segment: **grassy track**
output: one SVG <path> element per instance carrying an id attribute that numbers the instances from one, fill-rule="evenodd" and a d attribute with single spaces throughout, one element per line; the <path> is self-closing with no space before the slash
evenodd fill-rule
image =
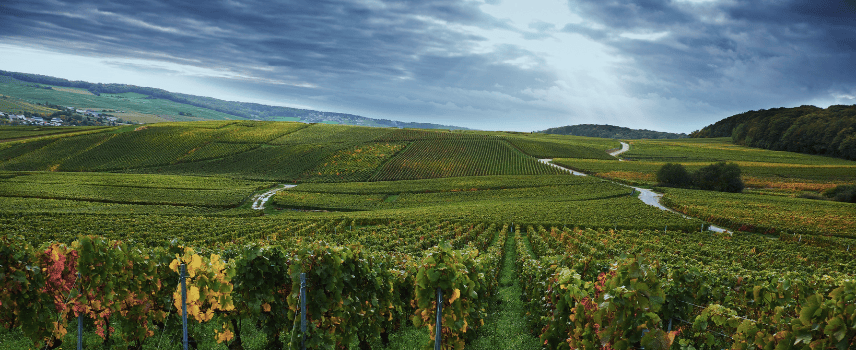
<path id="1" fill-rule="evenodd" d="M 523 317 L 524 305 L 520 297 L 522 293 L 522 288 L 515 272 L 515 263 L 517 259 L 516 242 L 516 234 L 508 234 L 505 244 L 505 253 L 500 274 L 499 287 L 497 294 L 497 302 L 493 305 L 494 309 L 485 321 L 485 325 L 478 330 L 478 337 L 466 348 L 478 350 L 500 350 L 507 349 L 512 350 L 541 349 L 539 339 L 529 333 Z"/>

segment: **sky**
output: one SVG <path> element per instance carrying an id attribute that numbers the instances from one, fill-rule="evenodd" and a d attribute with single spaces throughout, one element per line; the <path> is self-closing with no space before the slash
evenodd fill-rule
<path id="1" fill-rule="evenodd" d="M 131 84 L 223 99 L 354 114 L 374 118 L 435 123 L 487 130 L 533 131 L 573 124 L 607 124 L 662 131 L 689 133 L 724 118 L 750 110 L 813 105 L 856 104 L 856 0 L 425 0 L 308 1 L 230 0 L 183 1 L 175 0 L 3 0 L 0 4 L 0 69 L 94 82 Z"/>

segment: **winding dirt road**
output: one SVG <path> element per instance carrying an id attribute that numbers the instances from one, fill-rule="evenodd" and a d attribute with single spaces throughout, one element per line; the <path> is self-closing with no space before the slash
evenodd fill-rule
<path id="1" fill-rule="evenodd" d="M 629 144 L 628 144 L 624 142 L 620 142 L 620 143 L 622 147 L 619 149 L 615 151 L 609 152 L 610 155 L 616 157 L 621 154 L 628 151 L 630 148 Z"/>
<path id="2" fill-rule="evenodd" d="M 644 203 L 659 209 L 665 211 L 680 215 L 687 219 L 695 219 L 664 206 L 659 202 L 663 195 L 655 192 L 651 190 L 632 186 L 612 181 L 615 184 L 631 188 L 639 192 L 638 198 Z M 553 163 L 551 163 L 552 159 L 539 159 L 540 162 L 562 169 L 578 176 L 586 176 L 588 175 L 561 166 Z M 621 141 L 622 149 L 608 153 L 613 156 L 616 156 L 629 150 L 629 144 Z M 712 225 L 710 225 L 708 229 L 709 231 L 720 232 L 730 232 L 723 228 Z"/>
<path id="3" fill-rule="evenodd" d="M 268 191 L 256 197 L 252 205 L 252 209 L 257 210 L 263 210 L 266 202 L 275 194 L 280 191 L 285 189 L 290 188 L 296 187 L 296 185 L 282 185 L 281 187 L 275 188 Z"/>

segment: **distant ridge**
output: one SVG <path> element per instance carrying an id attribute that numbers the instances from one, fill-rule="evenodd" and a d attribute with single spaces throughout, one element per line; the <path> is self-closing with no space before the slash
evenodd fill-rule
<path id="1" fill-rule="evenodd" d="M 0 76 L 5 76 L 26 82 L 87 90 L 95 95 L 106 94 L 135 93 L 151 96 L 151 98 L 162 99 L 228 114 L 242 119 L 271 121 L 281 118 L 299 118 L 299 121 L 309 123 L 326 123 L 333 122 L 345 125 L 355 125 L 385 127 L 463 130 L 467 128 L 429 123 L 403 122 L 384 119 L 369 118 L 350 114 L 310 110 L 266 105 L 255 103 L 228 101 L 207 97 L 170 92 L 162 89 L 124 84 L 111 84 L 93 83 L 82 81 L 74 81 L 42 75 L 4 71 L 0 69 Z"/>
<path id="2" fill-rule="evenodd" d="M 675 133 L 661 132 L 642 129 L 633 129 L 610 125 L 582 124 L 580 125 L 575 125 L 550 128 L 539 132 L 539 133 L 580 136 L 605 138 L 620 139 L 670 139 L 687 138 L 689 135 L 682 133 Z"/>
<path id="3" fill-rule="evenodd" d="M 825 109 L 809 105 L 793 108 L 775 108 L 767 110 L 749 111 L 726 118 L 693 133 L 689 136 L 695 138 L 718 137 L 731 137 L 733 142 L 737 144 L 774 150 L 823 155 L 856 160 L 856 105 L 834 105 Z"/>

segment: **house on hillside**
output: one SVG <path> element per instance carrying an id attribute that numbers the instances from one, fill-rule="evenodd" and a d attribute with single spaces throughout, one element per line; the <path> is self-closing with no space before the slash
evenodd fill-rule
<path id="1" fill-rule="evenodd" d="M 38 125 L 45 125 L 46 123 L 44 119 L 40 117 L 33 117 L 31 120 L 32 123 Z"/>
<path id="2" fill-rule="evenodd" d="M 55 118 L 52 118 L 50 124 L 54 126 L 61 126 L 63 122 L 63 120 L 57 117 L 53 117 Z"/>

